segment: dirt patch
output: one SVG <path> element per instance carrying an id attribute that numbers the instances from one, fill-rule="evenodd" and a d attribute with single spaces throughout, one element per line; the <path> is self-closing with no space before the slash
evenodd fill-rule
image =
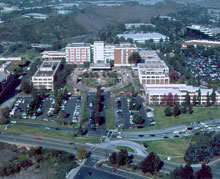
<path id="1" fill-rule="evenodd" d="M 1 166 L 13 159 L 13 158 L 18 156 L 19 154 L 10 150 L 6 149 L 4 149 L 0 151 L 0 166 Z"/>
<path id="2" fill-rule="evenodd" d="M 3 179 L 50 179 L 55 177 L 55 173 L 53 169 L 36 169 L 35 167 L 31 167 L 26 170 L 23 170 L 18 173 L 14 175 L 11 175 L 7 177 L 3 177 Z"/>

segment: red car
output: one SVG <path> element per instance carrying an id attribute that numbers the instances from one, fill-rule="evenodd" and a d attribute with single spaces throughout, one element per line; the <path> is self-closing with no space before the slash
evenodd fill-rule
<path id="1" fill-rule="evenodd" d="M 37 140 L 41 140 L 41 138 L 39 137 L 34 138 Z"/>

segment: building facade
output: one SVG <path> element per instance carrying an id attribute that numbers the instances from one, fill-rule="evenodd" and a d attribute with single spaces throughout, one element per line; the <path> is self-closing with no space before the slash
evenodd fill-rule
<path id="1" fill-rule="evenodd" d="M 68 44 L 66 47 L 66 62 L 69 64 L 83 64 L 85 62 L 90 62 L 91 54 L 91 49 L 90 44 L 84 43 L 71 43 L 73 44 Z"/>
<path id="2" fill-rule="evenodd" d="M 169 74 L 169 69 L 165 62 L 161 60 L 155 51 L 143 51 L 143 50 L 139 52 L 140 55 L 145 62 L 146 63 L 139 63 L 138 66 L 138 74 L 140 82 L 143 85 L 163 85 L 168 84 L 170 83 Z"/>
<path id="3" fill-rule="evenodd" d="M 186 94 L 188 93 L 190 97 L 190 102 L 192 105 L 194 96 L 198 96 L 198 92 L 200 88 L 201 94 L 201 105 L 206 105 L 207 101 L 207 94 L 211 95 L 213 91 L 212 89 L 203 89 L 198 87 L 179 85 L 181 86 L 175 85 L 177 86 L 171 85 L 172 86 L 167 85 L 165 86 L 164 84 L 163 88 L 161 85 L 161 88 L 150 88 L 146 86 L 145 85 L 146 91 L 146 93 L 149 105 L 173 105 L 176 103 L 182 104 L 185 102 Z M 216 96 L 216 101 L 215 105 L 219 105 L 220 103 L 220 96 L 218 92 L 215 92 Z M 210 97 L 210 102 L 212 102 L 211 99 Z"/>
<path id="4" fill-rule="evenodd" d="M 93 45 L 93 61 L 94 63 L 103 62 L 105 61 L 104 54 L 104 50 L 105 44 L 104 46 L 104 41 L 95 41 Z"/>
<path id="5" fill-rule="evenodd" d="M 59 70 L 61 62 L 61 61 L 56 60 L 58 61 L 43 61 L 43 62 L 36 72 L 32 77 L 32 81 L 33 85 L 36 89 L 41 89 L 39 88 L 44 87 L 49 90 L 54 90 L 54 83 L 57 76 L 57 74 Z"/>
<path id="6" fill-rule="evenodd" d="M 61 60 L 66 58 L 66 53 L 65 52 L 57 51 L 44 51 L 42 54 L 42 59 L 45 60 Z"/>
<path id="7" fill-rule="evenodd" d="M 128 59 L 131 55 L 133 52 L 137 52 L 137 48 L 136 45 L 135 45 L 128 43 L 120 43 L 120 44 L 115 46 L 114 53 L 114 66 L 119 67 L 127 66 L 131 66 L 132 64 L 129 63 Z"/>

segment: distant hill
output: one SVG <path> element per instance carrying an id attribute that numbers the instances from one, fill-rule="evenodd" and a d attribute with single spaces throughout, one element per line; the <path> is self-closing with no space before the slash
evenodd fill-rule
<path id="1" fill-rule="evenodd" d="M 180 3 L 196 4 L 204 7 L 211 8 L 220 8 L 220 0 L 172 0 L 172 1 Z"/>

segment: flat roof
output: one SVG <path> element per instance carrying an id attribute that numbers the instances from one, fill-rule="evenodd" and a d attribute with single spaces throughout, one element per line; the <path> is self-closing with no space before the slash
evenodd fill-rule
<path id="1" fill-rule="evenodd" d="M 79 43 L 75 43 L 67 44 L 67 47 L 90 47 L 91 44 L 89 43 L 85 43 L 81 42 Z"/>
<path id="2" fill-rule="evenodd" d="M 54 76 L 61 62 L 62 61 L 58 61 L 59 60 L 55 61 L 43 61 L 43 62 L 34 75 L 34 77 L 45 77 L 45 76 L 47 77 Z"/>
<path id="3" fill-rule="evenodd" d="M 156 32 L 151 32 L 153 33 L 137 33 L 121 34 L 117 34 L 118 37 L 121 38 L 119 37 L 124 37 L 126 40 L 130 38 L 137 41 L 139 40 L 143 40 L 147 39 L 145 40 L 152 39 L 161 39 L 161 38 L 163 39 L 168 38 L 166 36 Z"/>
<path id="4" fill-rule="evenodd" d="M 139 62 L 138 67 L 140 70 L 144 69 L 142 70 L 146 69 L 150 69 L 163 68 L 168 68 L 166 64 L 164 64 L 166 63 L 160 60 L 156 61 L 148 61 L 145 63 L 140 63 Z"/>

